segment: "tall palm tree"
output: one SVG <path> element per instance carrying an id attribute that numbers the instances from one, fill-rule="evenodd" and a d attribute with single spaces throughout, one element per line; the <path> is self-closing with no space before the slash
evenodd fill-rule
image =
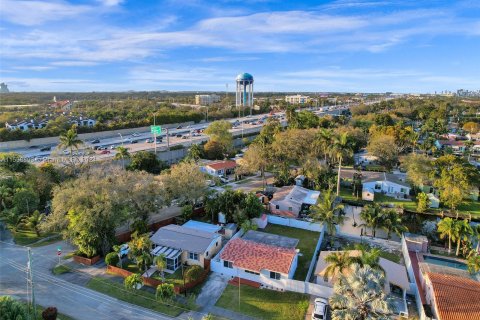
<path id="1" fill-rule="evenodd" d="M 381 226 L 382 225 L 383 215 L 383 211 L 381 207 L 377 204 L 375 203 L 372 205 L 368 205 L 363 208 L 360 214 L 361 219 L 365 222 L 360 225 L 361 226 L 365 226 L 371 228 L 372 232 L 372 236 L 375 237 L 377 228 Z"/>
<path id="2" fill-rule="evenodd" d="M 330 155 L 338 161 L 338 165 L 337 188 L 337 197 L 340 193 L 340 189 L 341 171 L 342 161 L 347 157 L 352 156 L 353 152 L 353 148 L 349 139 L 348 133 L 345 132 L 339 135 L 334 136 L 330 150 Z"/>
<path id="3" fill-rule="evenodd" d="M 160 271 L 161 277 L 163 280 L 164 278 L 164 270 L 167 266 L 166 258 L 164 254 L 160 254 L 160 255 L 154 257 L 153 262 L 156 266 L 159 271 Z"/>
<path id="4" fill-rule="evenodd" d="M 374 269 L 381 269 L 379 262 L 380 262 L 380 256 L 381 250 L 377 248 L 372 248 L 368 250 L 362 250 L 362 251 L 361 255 L 357 258 L 358 263 L 362 266 L 369 266 Z"/>
<path id="5" fill-rule="evenodd" d="M 83 141 L 78 138 L 78 135 L 76 130 L 76 126 L 72 126 L 67 132 L 59 136 L 59 147 L 61 148 L 68 149 L 71 157 L 72 153 L 73 155 L 73 149 L 78 149 L 79 146 L 83 144 Z"/>
<path id="6" fill-rule="evenodd" d="M 437 232 L 441 234 L 439 235 L 441 239 L 448 238 L 448 251 L 450 254 L 451 250 L 451 245 L 452 241 L 455 241 L 458 233 L 458 226 L 453 218 L 447 217 L 438 222 L 437 227 Z"/>
<path id="7" fill-rule="evenodd" d="M 358 264 L 352 264 L 352 272 L 347 275 L 340 275 L 339 279 L 334 286 L 334 294 L 329 300 L 332 310 L 332 319 L 336 320 L 353 319 L 357 320 L 374 319 L 391 319 L 395 310 L 395 306 L 392 297 L 384 292 L 385 275 L 380 271 L 374 269 L 369 266 L 362 267 Z"/>
<path id="8" fill-rule="evenodd" d="M 355 261 L 350 255 L 350 251 L 344 251 L 342 252 L 338 252 L 332 253 L 325 257 L 325 260 L 328 264 L 327 268 L 325 269 L 324 278 L 327 281 L 329 277 L 333 277 L 342 272 L 346 269 L 350 267 Z"/>
<path id="9" fill-rule="evenodd" d="M 320 128 L 316 136 L 315 142 L 315 147 L 319 149 L 324 156 L 325 161 L 327 161 L 328 152 L 330 147 L 332 143 L 332 132 L 330 129 Z M 320 152 L 317 153 L 320 154 Z"/>
<path id="10" fill-rule="evenodd" d="M 456 220 L 457 230 L 457 243 L 456 256 L 458 256 L 460 252 L 460 244 L 462 240 L 464 241 L 468 241 L 470 237 L 470 236 L 474 235 L 473 230 L 468 221 L 469 220 L 458 220 L 457 222 Z"/>
<path id="11" fill-rule="evenodd" d="M 390 239 L 392 231 L 393 232 L 399 236 L 404 232 L 408 232 L 408 227 L 404 226 L 401 218 L 397 211 L 393 209 L 389 209 L 384 211 L 381 226 L 382 230 L 383 228 L 387 233 L 387 239 Z"/>
<path id="12" fill-rule="evenodd" d="M 117 153 L 115 155 L 114 159 L 119 160 L 117 159 L 121 159 L 123 168 L 125 169 L 125 159 L 126 159 L 130 158 L 130 154 L 127 148 L 123 147 L 124 146 L 120 146 L 116 148 Z"/>
<path id="13" fill-rule="evenodd" d="M 326 227 L 327 233 L 329 236 L 331 245 L 333 245 L 333 237 L 336 233 L 336 224 L 342 225 L 346 217 L 340 214 L 344 206 L 336 200 L 336 196 L 333 194 L 331 189 L 327 189 L 323 194 L 323 195 L 318 203 L 310 208 L 311 212 L 310 217 L 317 221 L 322 222 Z"/>

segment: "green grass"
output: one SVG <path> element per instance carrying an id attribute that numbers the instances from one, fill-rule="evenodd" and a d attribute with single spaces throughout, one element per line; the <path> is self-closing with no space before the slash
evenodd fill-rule
<path id="1" fill-rule="evenodd" d="M 240 307 L 239 304 L 239 288 L 236 286 L 228 285 L 219 300 L 217 301 L 216 306 L 231 310 L 260 319 L 278 319 L 303 320 L 309 305 L 309 295 L 292 292 L 281 292 L 264 289 L 259 289 L 248 286 L 242 285 L 240 289 Z"/>
<path id="2" fill-rule="evenodd" d="M 94 277 L 87 283 L 87 287 L 91 289 L 108 295 L 116 298 L 120 300 L 153 310 L 172 317 L 178 316 L 182 311 L 186 311 L 186 307 L 177 303 L 165 304 L 155 299 L 155 294 L 144 290 L 129 291 L 125 289 L 123 285 L 116 282 L 98 277 Z"/>
<path id="3" fill-rule="evenodd" d="M 14 230 L 14 228 L 10 228 L 15 244 L 26 246 L 25 245 L 39 246 L 43 246 L 60 240 L 61 236 L 60 234 L 52 239 L 47 240 L 37 244 L 33 245 L 32 244 L 40 240 L 50 236 L 56 235 L 56 233 L 51 233 L 41 234 L 39 237 L 34 231 L 22 228 L 17 229 L 19 230 Z"/>
<path id="4" fill-rule="evenodd" d="M 474 216 L 480 216 L 480 202 L 478 201 L 469 201 L 462 204 L 458 207 L 459 212 L 464 213 L 471 213 L 473 217 Z"/>
<path id="5" fill-rule="evenodd" d="M 165 278 L 166 282 L 179 285 L 183 285 L 183 280 L 181 267 L 172 274 L 165 272 L 164 273 Z M 153 278 L 158 280 L 162 280 L 161 275 L 159 271 L 156 271 L 152 277 Z"/>
<path id="6" fill-rule="evenodd" d="M 139 269 L 139 268 L 133 261 L 129 260 L 128 260 L 122 264 L 123 269 L 125 269 L 133 273 L 138 273 L 143 274 L 143 271 Z"/>
<path id="7" fill-rule="evenodd" d="M 299 256 L 297 269 L 294 275 L 294 279 L 304 281 L 307 275 L 308 271 L 320 233 L 318 232 L 310 231 L 302 229 L 283 226 L 280 225 L 268 224 L 266 228 L 262 231 L 269 233 L 275 234 L 288 237 L 294 238 L 299 240 L 297 247 L 302 255 Z"/>
<path id="8" fill-rule="evenodd" d="M 71 268 L 65 265 L 58 265 L 52 269 L 52 273 L 56 275 L 58 275 L 70 272 L 71 270 Z"/>
<path id="9" fill-rule="evenodd" d="M 42 313 L 42 312 L 47 308 L 40 305 L 36 305 L 36 315 L 35 319 L 38 320 L 43 320 Z M 58 312 L 57 315 L 57 320 L 76 320 L 73 318 Z M 24 304 L 25 308 L 29 308 L 28 307 L 27 303 L 22 301 L 22 304 Z"/>

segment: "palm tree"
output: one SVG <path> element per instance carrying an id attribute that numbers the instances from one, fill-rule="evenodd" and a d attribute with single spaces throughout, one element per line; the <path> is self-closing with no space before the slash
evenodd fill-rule
<path id="1" fill-rule="evenodd" d="M 123 168 L 125 169 L 125 159 L 126 159 L 130 158 L 130 154 L 127 148 L 123 147 L 124 146 L 120 146 L 116 148 L 117 152 L 115 155 L 114 159 L 119 160 L 117 159 L 121 159 Z"/>
<path id="2" fill-rule="evenodd" d="M 478 254 L 474 254 L 470 256 L 467 261 L 468 270 L 470 274 L 475 274 L 479 272 L 480 272 L 480 255 Z"/>
<path id="3" fill-rule="evenodd" d="M 353 154 L 353 149 L 350 142 L 348 134 L 346 132 L 334 137 L 330 150 L 332 157 L 338 160 L 338 165 L 337 188 L 337 196 L 339 196 L 340 192 L 341 168 L 343 159 L 350 156 Z"/>
<path id="4" fill-rule="evenodd" d="M 160 272 L 162 280 L 163 278 L 164 280 L 164 270 L 167 266 L 166 258 L 164 254 L 160 254 L 153 259 L 153 263 L 155 264 L 157 268 Z"/>
<path id="5" fill-rule="evenodd" d="M 395 310 L 395 306 L 390 295 L 385 294 L 384 290 L 385 277 L 383 273 L 368 266 L 361 267 L 359 264 L 352 264 L 352 272 L 347 275 L 340 275 L 339 279 L 334 286 L 334 294 L 329 300 L 332 310 L 332 319 L 336 320 L 353 319 L 357 320 L 374 319 L 391 319 Z"/>
<path id="6" fill-rule="evenodd" d="M 392 231 L 393 232 L 399 236 L 404 232 L 408 232 L 408 227 L 404 226 L 401 218 L 397 211 L 393 209 L 388 210 L 384 211 L 381 226 L 382 230 L 383 228 L 387 233 L 387 239 L 390 239 Z"/>
<path id="7" fill-rule="evenodd" d="M 148 267 L 152 264 L 153 261 L 152 256 L 149 252 L 145 251 L 144 250 L 141 254 L 135 257 L 136 261 L 136 263 L 139 269 L 145 271 L 143 272 L 147 272 Z"/>
<path id="8" fill-rule="evenodd" d="M 333 277 L 339 273 L 342 273 L 346 269 L 350 267 L 355 261 L 350 255 L 350 251 L 345 251 L 341 252 L 332 253 L 325 257 L 325 261 L 328 265 L 325 270 L 324 277 L 325 280 L 328 280 L 329 277 Z"/>
<path id="9" fill-rule="evenodd" d="M 480 224 L 477 224 L 473 229 L 475 237 L 477 242 L 476 249 L 475 251 L 478 253 L 480 253 Z"/>
<path id="10" fill-rule="evenodd" d="M 332 131 L 328 129 L 322 128 L 318 131 L 315 142 L 315 147 L 316 147 L 320 148 L 321 152 L 324 156 L 325 161 L 327 161 L 327 159 L 328 151 L 332 143 Z"/>
<path id="11" fill-rule="evenodd" d="M 344 206 L 336 200 L 336 196 L 333 194 L 331 189 L 327 189 L 323 194 L 323 196 L 320 202 L 310 208 L 311 212 L 310 217 L 325 224 L 327 232 L 330 238 L 330 244 L 333 245 L 333 238 L 336 233 L 336 224 L 343 224 L 345 218 L 340 213 Z"/>
<path id="12" fill-rule="evenodd" d="M 68 149 L 71 157 L 73 150 L 74 149 L 78 149 L 79 145 L 83 144 L 83 141 L 78 138 L 78 135 L 76 131 L 76 126 L 73 126 L 65 133 L 59 136 L 59 142 L 60 142 L 58 146 L 61 148 Z"/>
<path id="13" fill-rule="evenodd" d="M 366 250 L 362 250 L 362 251 L 361 255 L 357 258 L 358 264 L 359 264 L 363 267 L 364 266 L 369 266 L 374 269 L 381 269 L 379 262 L 380 262 L 380 256 L 381 250 L 377 248 L 371 248 L 373 249 Z"/>
<path id="14" fill-rule="evenodd" d="M 455 241 L 458 233 L 458 226 L 453 218 L 447 217 L 438 222 L 437 227 L 437 232 L 440 233 L 440 239 L 444 239 L 446 236 L 448 239 L 448 251 L 450 254 L 451 250 L 451 245 L 452 241 Z"/>
<path id="15" fill-rule="evenodd" d="M 120 267 L 121 268 L 123 268 L 121 252 L 122 246 L 120 245 L 114 245 L 112 248 L 113 250 L 117 255 L 119 259 Z"/>
<path id="16" fill-rule="evenodd" d="M 40 233 L 39 226 L 40 224 L 44 218 L 45 215 L 40 213 L 37 209 L 32 214 L 32 215 L 24 217 L 23 220 L 25 226 L 30 229 L 35 231 L 36 235 L 40 237 Z"/>
<path id="17" fill-rule="evenodd" d="M 380 226 L 381 226 L 383 218 L 383 211 L 381 207 L 377 204 L 375 203 L 372 205 L 368 205 L 363 208 L 360 214 L 360 216 L 364 222 L 359 226 L 363 226 L 370 227 L 372 231 L 372 236 L 375 237 L 376 235 L 376 229 Z"/>
<path id="18" fill-rule="evenodd" d="M 469 220 L 458 220 L 457 222 L 456 220 L 457 230 L 457 243 L 456 256 L 458 256 L 460 252 L 460 244 L 462 240 L 464 241 L 468 241 L 469 237 L 473 235 L 473 230 L 468 221 Z"/>

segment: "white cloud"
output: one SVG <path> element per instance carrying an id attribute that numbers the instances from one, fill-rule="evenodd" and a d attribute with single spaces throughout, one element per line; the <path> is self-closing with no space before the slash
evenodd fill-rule
<path id="1" fill-rule="evenodd" d="M 100 3 L 105 6 L 116 6 L 121 4 L 125 1 L 123 0 L 96 0 Z"/>

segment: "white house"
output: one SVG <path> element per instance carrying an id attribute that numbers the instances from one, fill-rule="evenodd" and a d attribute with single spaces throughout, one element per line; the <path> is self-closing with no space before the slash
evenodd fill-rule
<path id="1" fill-rule="evenodd" d="M 27 131 L 33 129 L 39 129 L 44 128 L 47 126 L 48 120 L 33 120 L 33 119 L 29 121 L 19 121 L 21 122 L 16 121 L 12 123 L 10 123 L 6 122 L 5 127 L 9 130 L 16 130 L 18 129 L 23 131 Z"/>
<path id="2" fill-rule="evenodd" d="M 440 202 L 438 197 L 432 193 L 428 193 L 427 196 L 429 200 L 429 207 L 432 208 L 439 208 Z"/>
<path id="3" fill-rule="evenodd" d="M 362 180 L 363 189 L 370 189 L 377 193 L 382 193 L 392 197 L 401 198 L 407 198 L 410 192 L 410 185 L 406 183 L 403 177 L 393 174 L 383 172 L 379 172 L 371 175 Z"/>
<path id="4" fill-rule="evenodd" d="M 297 186 L 289 186 L 283 187 L 274 193 L 272 198 L 269 203 L 270 212 L 274 214 L 289 217 L 297 217 L 301 211 L 303 205 L 315 205 L 321 192 L 307 189 L 296 185 Z"/>
<path id="5" fill-rule="evenodd" d="M 189 265 L 194 265 L 205 266 L 205 259 L 211 259 L 221 248 L 222 242 L 221 235 L 215 232 L 210 232 L 193 228 L 171 224 L 161 228 L 150 238 L 154 244 L 153 255 L 157 256 L 161 254 L 165 255 L 167 263 L 167 270 L 172 271 L 176 271 L 183 262 Z"/>
<path id="6" fill-rule="evenodd" d="M 211 175 L 218 176 L 223 176 L 231 174 L 233 174 L 236 167 L 237 167 L 237 163 L 235 161 L 227 160 L 226 161 L 222 161 L 214 162 L 207 164 L 204 168 L 207 173 Z"/>
<path id="7" fill-rule="evenodd" d="M 257 242 L 240 238 L 236 238 L 229 241 L 225 247 L 219 255 L 220 262 L 223 267 L 221 270 L 223 274 L 263 283 L 262 278 L 267 278 L 277 280 L 288 279 L 292 279 L 296 269 L 298 261 L 298 254 L 297 249 L 281 247 L 274 245 Z"/>
<path id="8" fill-rule="evenodd" d="M 376 162 L 378 159 L 379 158 L 369 153 L 365 150 L 361 150 L 360 152 L 354 154 L 354 161 L 355 165 L 359 166 L 372 164 Z"/>

